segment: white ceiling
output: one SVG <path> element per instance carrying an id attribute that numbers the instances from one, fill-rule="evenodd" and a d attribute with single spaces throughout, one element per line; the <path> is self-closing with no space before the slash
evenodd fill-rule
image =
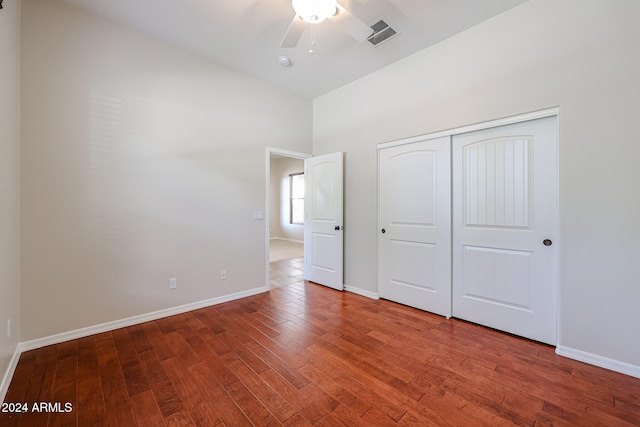
<path id="1" fill-rule="evenodd" d="M 154 36 L 310 98 L 326 93 L 523 3 L 528 0 L 345 0 L 337 1 L 368 25 L 382 18 L 400 34 L 396 37 L 374 47 L 368 42 L 358 43 L 329 20 L 315 26 L 315 54 L 309 54 L 312 31 L 308 27 L 295 49 L 280 48 L 280 44 L 294 14 L 290 0 L 64 0 L 129 27 Z M 278 64 L 277 57 L 287 55 L 293 63 L 285 68 Z"/>

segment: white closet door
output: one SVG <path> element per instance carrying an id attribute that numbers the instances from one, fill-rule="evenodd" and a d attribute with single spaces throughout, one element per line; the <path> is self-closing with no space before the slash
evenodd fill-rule
<path id="1" fill-rule="evenodd" d="M 550 344 L 556 344 L 556 246 L 557 179 L 556 158 L 557 146 L 556 117 L 551 117 L 453 136 L 453 316 Z"/>
<path id="2" fill-rule="evenodd" d="M 451 313 L 451 231 L 450 137 L 435 139 L 381 149 L 379 155 L 379 271 L 380 297 L 449 317 Z"/>

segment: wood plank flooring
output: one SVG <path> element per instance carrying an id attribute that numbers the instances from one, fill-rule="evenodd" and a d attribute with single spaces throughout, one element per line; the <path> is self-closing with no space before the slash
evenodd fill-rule
<path id="1" fill-rule="evenodd" d="M 28 413 L 0 413 L 0 426 L 445 426 L 515 425 L 602 426 L 640 426 L 640 380 L 557 356 L 553 348 L 458 320 L 451 320 L 383 300 L 377 301 L 293 279 L 267 293 L 163 319 L 55 345 L 23 353 L 4 402 L 28 403 Z M 31 407 L 39 402 L 61 403 L 42 412 L 33 412 Z M 64 412 L 67 401 L 72 407 L 71 412 Z"/>

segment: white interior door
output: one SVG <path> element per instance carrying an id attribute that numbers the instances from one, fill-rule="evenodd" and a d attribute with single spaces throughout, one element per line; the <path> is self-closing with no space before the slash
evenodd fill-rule
<path id="1" fill-rule="evenodd" d="M 305 159 L 305 219 L 304 242 L 304 269 L 305 279 L 317 283 L 340 290 L 344 289 L 343 275 L 343 153 L 339 152 Z"/>
<path id="2" fill-rule="evenodd" d="M 557 180 L 556 159 L 557 142 L 556 117 L 550 117 L 453 136 L 453 316 L 550 344 L 556 344 L 556 221 Z"/>
<path id="3" fill-rule="evenodd" d="M 379 271 L 380 297 L 449 317 L 451 313 L 451 226 L 450 137 L 435 139 L 381 149 L 379 153 Z"/>

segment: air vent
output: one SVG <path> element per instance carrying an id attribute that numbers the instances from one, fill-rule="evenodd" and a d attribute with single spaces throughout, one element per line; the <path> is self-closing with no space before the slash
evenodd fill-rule
<path id="1" fill-rule="evenodd" d="M 381 19 L 370 26 L 374 33 L 367 39 L 372 45 L 376 46 L 385 41 L 397 35 L 397 32 Z"/>

